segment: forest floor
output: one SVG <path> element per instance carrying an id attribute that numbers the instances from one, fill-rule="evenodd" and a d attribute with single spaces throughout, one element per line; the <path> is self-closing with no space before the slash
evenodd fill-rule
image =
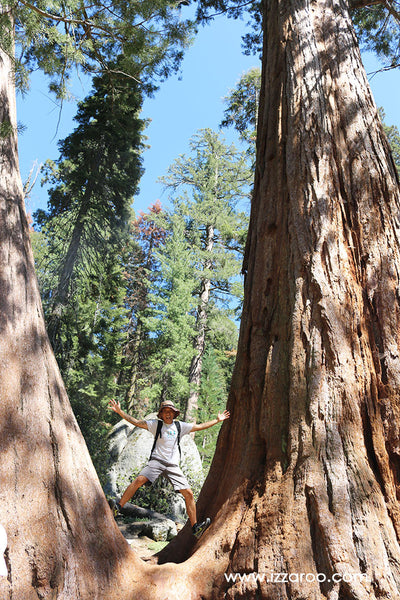
<path id="1" fill-rule="evenodd" d="M 127 540 L 132 549 L 133 549 L 142 560 L 149 561 L 153 555 L 160 551 L 162 548 L 166 546 L 168 542 L 156 542 L 148 537 L 142 536 L 144 537 L 129 538 Z"/>
<path id="2" fill-rule="evenodd" d="M 119 519 L 117 519 L 117 524 L 121 532 L 131 547 L 138 555 L 142 560 L 151 561 L 151 557 L 163 549 L 169 542 L 165 541 L 156 541 L 146 536 L 135 536 L 128 532 L 126 523 Z"/>

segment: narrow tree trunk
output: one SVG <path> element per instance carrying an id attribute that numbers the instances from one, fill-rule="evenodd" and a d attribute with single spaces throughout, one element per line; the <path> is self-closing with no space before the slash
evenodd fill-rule
<path id="1" fill-rule="evenodd" d="M 59 275 L 57 288 L 55 292 L 50 315 L 48 319 L 47 330 L 53 348 L 57 355 L 62 353 L 61 331 L 60 333 L 62 311 L 65 307 L 71 283 L 73 273 L 78 257 L 82 241 L 82 237 L 84 229 L 84 224 L 89 208 L 90 197 L 92 193 L 92 184 L 88 182 L 82 202 L 73 230 L 71 238 L 66 255 L 62 263 L 62 267 Z"/>
<path id="2" fill-rule="evenodd" d="M 213 523 L 188 562 L 202 566 L 204 577 L 212 577 L 206 598 L 321 599 L 363 600 L 400 597 L 399 449 L 400 445 L 400 324 L 399 187 L 388 145 L 368 86 L 346 4 L 340 0 L 266 0 L 265 5 L 265 40 L 255 188 L 246 256 L 245 298 L 238 352 L 229 401 L 231 419 L 223 426 L 214 460 L 199 501 L 199 516 L 213 516 Z M 160 555 L 160 561 L 185 560 L 194 550 L 185 532 Z M 226 581 L 224 571 L 243 574 L 260 573 L 265 581 Z"/>
<path id="3" fill-rule="evenodd" d="M 142 269 L 142 276 L 135 287 L 137 295 L 137 300 L 132 303 L 131 308 L 132 313 L 128 330 L 128 340 L 124 349 L 124 359 L 123 366 L 129 365 L 128 373 L 129 381 L 125 396 L 125 400 L 128 412 L 134 412 L 137 417 L 144 417 L 148 407 L 142 404 L 138 406 L 142 401 L 136 402 L 137 383 L 137 379 L 140 368 L 140 363 L 143 343 L 146 337 L 146 331 L 143 325 L 143 316 L 145 315 L 148 304 L 148 295 L 149 293 L 146 275 L 152 271 L 152 264 L 153 252 L 159 239 L 156 228 L 153 229 L 148 237 L 149 241 L 147 251 Z M 119 385 L 124 381 L 124 373 L 122 368 L 119 378 Z M 137 327 L 133 328 L 132 323 L 135 314 Z M 140 229 L 138 222 L 136 222 L 136 234 Z"/>
<path id="4" fill-rule="evenodd" d="M 114 599 L 131 597 L 129 578 L 139 573 L 141 567 L 115 525 L 66 395 L 45 329 L 39 293 L 34 270 L 17 155 L 15 96 L 10 58 L 0 51 L 0 121 L 11 125 L 7 135 L 1 139 L 0 206 L 0 469 L 0 519 L 8 534 L 7 564 L 9 577 L 0 579 L 0 597 L 5 600 L 58 599 L 63 600 Z"/>
<path id="5" fill-rule="evenodd" d="M 207 312 L 210 296 L 211 281 L 208 275 L 202 278 L 201 285 L 197 318 L 197 335 L 194 344 L 195 354 L 191 362 L 189 374 L 189 385 L 190 391 L 186 406 L 184 420 L 190 422 L 196 422 L 198 407 L 198 399 L 199 399 L 203 357 L 205 349 L 205 345 L 207 322 Z M 214 226 L 208 225 L 206 229 L 207 233 L 206 244 L 206 252 L 208 256 L 212 254 L 214 243 Z M 203 271 L 208 272 L 212 267 L 212 263 L 211 259 L 206 259 Z"/>
<path id="6" fill-rule="evenodd" d="M 143 340 L 143 332 L 142 323 L 139 318 L 137 322 L 136 328 L 130 341 L 128 350 L 129 352 L 129 361 L 130 365 L 129 376 L 129 386 L 125 396 L 125 400 L 128 412 L 131 412 L 135 414 L 137 418 L 141 418 L 145 416 L 145 409 L 142 413 L 140 406 L 137 406 L 136 393 L 136 385 L 139 367 L 140 365 L 140 347 Z"/>

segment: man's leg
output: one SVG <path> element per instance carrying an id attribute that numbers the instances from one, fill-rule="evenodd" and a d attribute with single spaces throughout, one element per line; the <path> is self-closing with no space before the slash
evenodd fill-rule
<path id="1" fill-rule="evenodd" d="M 191 489 L 188 488 L 179 490 L 182 495 L 183 495 L 185 500 L 187 513 L 192 527 L 192 531 L 194 535 L 198 538 L 201 536 L 211 523 L 211 519 L 207 518 L 203 521 L 199 523 L 197 522 L 196 507 L 193 493 Z"/>
<path id="2" fill-rule="evenodd" d="M 149 479 L 143 475 L 139 475 L 128 487 L 125 491 L 119 502 L 121 508 L 130 500 L 139 488 L 149 481 Z"/>
<path id="3" fill-rule="evenodd" d="M 193 493 L 187 480 L 179 466 L 175 465 L 172 465 L 165 469 L 163 473 L 172 483 L 175 491 L 179 491 L 183 496 L 185 500 L 186 508 L 190 523 L 192 527 L 193 534 L 197 537 L 201 536 L 210 524 L 211 520 L 207 518 L 199 524 L 197 521 L 197 515 L 196 506 Z"/>
<path id="4" fill-rule="evenodd" d="M 179 490 L 183 496 L 185 500 L 186 508 L 189 519 L 192 527 L 196 524 L 197 520 L 196 511 L 196 506 L 193 493 L 191 489 L 187 488 L 188 489 L 183 489 Z"/>

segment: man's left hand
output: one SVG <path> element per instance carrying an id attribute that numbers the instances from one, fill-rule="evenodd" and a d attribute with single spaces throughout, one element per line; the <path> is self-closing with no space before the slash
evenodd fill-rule
<path id="1" fill-rule="evenodd" d="M 223 421 L 230 418 L 230 412 L 226 410 L 224 412 L 220 413 L 218 413 L 218 417 L 217 417 L 219 422 Z"/>

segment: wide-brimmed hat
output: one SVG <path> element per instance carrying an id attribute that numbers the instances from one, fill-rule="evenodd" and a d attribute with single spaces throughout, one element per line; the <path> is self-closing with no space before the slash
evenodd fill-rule
<path id="1" fill-rule="evenodd" d="M 168 401 L 163 401 L 160 406 L 158 413 L 158 418 L 161 418 L 161 413 L 164 408 L 171 408 L 175 413 L 174 417 L 176 417 L 180 414 L 180 410 L 176 408 L 172 401 L 170 401 L 166 400 Z"/>

